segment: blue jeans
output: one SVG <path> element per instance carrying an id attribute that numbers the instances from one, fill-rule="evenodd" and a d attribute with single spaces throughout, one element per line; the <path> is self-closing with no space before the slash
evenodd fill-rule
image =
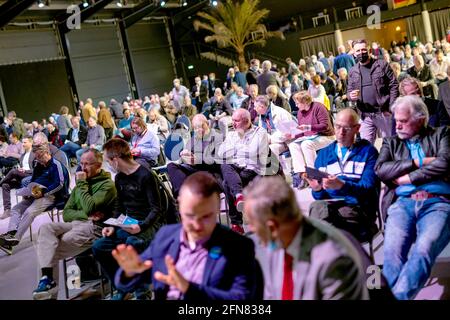
<path id="1" fill-rule="evenodd" d="M 109 279 L 113 282 L 115 274 L 119 267 L 116 261 L 112 256 L 111 252 L 120 244 L 132 245 L 139 253 L 145 250 L 148 246 L 150 242 L 145 240 L 140 237 L 131 234 L 120 228 L 116 228 L 112 236 L 108 237 L 103 237 L 95 241 L 92 246 L 92 250 L 95 258 L 100 264 L 106 273 Z"/>
<path id="2" fill-rule="evenodd" d="M 427 281 L 437 257 L 450 241 L 450 202 L 439 198 L 433 198 L 422 201 L 416 201 L 409 198 L 401 197 L 389 207 L 384 240 L 384 262 L 383 273 L 396 298 L 402 300 L 413 299 Z"/>
<path id="3" fill-rule="evenodd" d="M 81 146 L 71 141 L 69 141 L 60 148 L 60 150 L 66 153 L 68 159 L 76 157 L 76 151 L 80 150 L 81 148 Z"/>

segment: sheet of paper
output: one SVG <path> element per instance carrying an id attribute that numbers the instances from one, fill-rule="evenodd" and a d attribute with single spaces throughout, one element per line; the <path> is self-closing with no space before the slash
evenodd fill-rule
<path id="1" fill-rule="evenodd" d="M 303 133 L 304 131 L 298 129 L 298 123 L 294 120 L 291 120 L 287 121 L 283 121 L 277 124 L 277 130 L 281 132 L 283 134 L 289 133 L 293 135 L 295 135 Z"/>
<path id="2" fill-rule="evenodd" d="M 129 227 L 129 225 L 134 224 L 138 224 L 138 220 L 132 218 L 122 214 L 117 218 L 111 218 L 107 219 L 104 223 L 110 225 L 119 227 L 123 228 L 124 227 Z"/>

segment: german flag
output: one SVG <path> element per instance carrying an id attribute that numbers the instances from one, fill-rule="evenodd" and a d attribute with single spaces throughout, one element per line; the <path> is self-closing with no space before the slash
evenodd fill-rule
<path id="1" fill-rule="evenodd" d="M 403 7 L 416 3 L 416 0 L 393 0 L 393 9 L 397 9 Z"/>

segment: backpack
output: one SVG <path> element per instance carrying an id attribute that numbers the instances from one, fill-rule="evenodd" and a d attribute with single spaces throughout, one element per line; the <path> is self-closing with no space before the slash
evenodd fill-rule
<path id="1" fill-rule="evenodd" d="M 150 169 L 150 171 L 154 177 L 157 183 L 159 194 L 160 192 L 161 204 L 162 209 L 165 213 L 166 219 L 167 224 L 175 224 L 180 222 L 180 216 L 177 208 L 176 201 L 172 194 L 171 190 L 166 186 L 164 181 L 162 177 L 157 174 L 154 170 Z"/>

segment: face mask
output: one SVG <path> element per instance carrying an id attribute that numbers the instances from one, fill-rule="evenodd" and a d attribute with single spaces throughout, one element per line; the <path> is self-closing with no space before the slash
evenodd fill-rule
<path id="1" fill-rule="evenodd" d="M 367 52 L 362 52 L 364 53 L 359 54 L 361 55 L 355 56 L 355 62 L 357 63 L 359 62 L 364 63 L 368 61 L 369 59 L 369 53 Z"/>
<path id="2" fill-rule="evenodd" d="M 271 251 L 275 251 L 282 248 L 282 246 L 281 241 L 277 239 L 275 240 L 271 239 L 268 244 L 268 246 L 267 244 L 269 250 Z"/>
<path id="3" fill-rule="evenodd" d="M 109 162 L 106 163 L 107 169 L 107 171 L 111 172 L 113 174 L 117 174 L 118 172 L 117 166 L 116 168 L 113 164 L 112 166 Z"/>

